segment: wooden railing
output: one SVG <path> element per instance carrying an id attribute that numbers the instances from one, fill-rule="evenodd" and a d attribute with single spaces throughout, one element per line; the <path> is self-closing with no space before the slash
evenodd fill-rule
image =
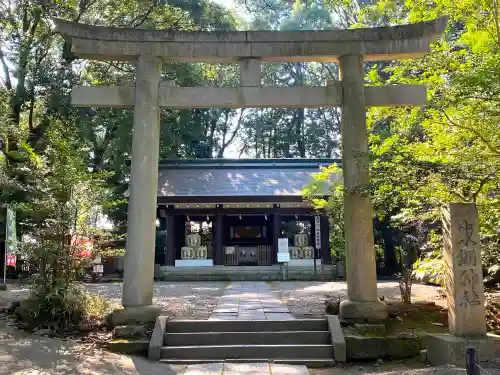
<path id="1" fill-rule="evenodd" d="M 268 265 L 272 265 L 272 246 L 261 245 L 256 247 L 257 261 L 257 265 L 261 266 Z M 225 246 L 224 249 L 224 265 L 229 266 L 235 266 L 239 264 L 239 246 Z M 231 253 L 227 253 L 226 248 L 235 248 Z"/>
<path id="2" fill-rule="evenodd" d="M 236 246 L 232 246 L 230 247 L 224 247 L 224 265 L 229 266 L 234 266 L 238 265 L 238 247 Z M 227 250 L 229 248 L 235 249 L 230 253 L 228 253 Z"/>
<path id="3" fill-rule="evenodd" d="M 272 263 L 272 247 L 270 246 L 258 246 L 257 249 L 257 262 L 259 266 L 262 265 L 271 265 Z"/>

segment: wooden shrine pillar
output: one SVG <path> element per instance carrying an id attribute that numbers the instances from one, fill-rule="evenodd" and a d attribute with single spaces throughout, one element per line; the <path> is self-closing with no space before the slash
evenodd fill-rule
<path id="1" fill-rule="evenodd" d="M 213 234 L 214 236 L 214 242 L 213 240 L 214 246 L 213 251 L 214 265 L 224 265 L 224 248 L 223 250 L 224 244 L 224 214 L 220 213 L 217 213 L 215 222 L 215 226 Z"/>
<path id="2" fill-rule="evenodd" d="M 271 264 L 275 264 L 277 262 L 278 244 L 278 240 L 281 234 L 281 215 L 278 213 L 274 213 L 272 219 L 272 245 L 271 260 Z"/>
<path id="3" fill-rule="evenodd" d="M 329 217 L 323 214 L 320 218 L 320 223 L 321 233 L 320 232 L 321 239 L 321 249 L 320 253 L 323 264 L 331 264 L 332 261 L 329 237 Z"/>
<path id="4" fill-rule="evenodd" d="M 175 265 L 176 249 L 176 231 L 177 227 L 176 222 L 176 217 L 173 215 L 167 215 L 167 240 L 165 265 Z"/>
<path id="5" fill-rule="evenodd" d="M 162 254 L 161 252 L 155 254 L 155 264 L 167 265 L 168 258 L 167 251 L 168 236 L 167 231 L 167 217 L 160 214 L 158 218 L 159 222 L 159 228 L 161 232 L 165 233 L 167 240 L 164 247 L 163 246 L 163 250 Z"/>

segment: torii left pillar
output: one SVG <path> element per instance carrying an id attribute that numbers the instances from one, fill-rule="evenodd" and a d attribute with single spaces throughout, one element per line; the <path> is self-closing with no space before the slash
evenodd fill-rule
<path id="1" fill-rule="evenodd" d="M 115 311 L 112 318 L 114 325 L 127 324 L 137 322 L 154 321 L 161 311 L 159 307 L 152 305 L 153 293 L 154 255 L 156 219 L 159 146 L 160 133 L 159 122 L 159 88 L 161 76 L 161 59 L 151 55 L 139 55 L 136 62 L 136 78 L 133 129 L 130 188 L 128 211 L 128 230 L 124 263 L 123 293 L 122 302 L 124 309 Z"/>

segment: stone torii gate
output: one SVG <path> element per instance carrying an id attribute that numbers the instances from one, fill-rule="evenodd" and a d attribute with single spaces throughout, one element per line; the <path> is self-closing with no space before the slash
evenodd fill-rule
<path id="1" fill-rule="evenodd" d="M 368 140 L 366 124 L 366 106 L 426 105 L 426 87 L 419 85 L 380 86 L 364 86 L 363 61 L 390 60 L 420 57 L 430 51 L 429 45 L 441 35 L 447 23 L 446 17 L 431 21 L 395 27 L 347 30 L 277 32 L 273 31 L 189 32 L 98 27 L 54 19 L 57 31 L 70 41 L 75 56 L 84 59 L 123 61 L 136 61 L 136 86 L 98 87 L 77 87 L 73 89 L 72 104 L 81 107 L 134 107 L 134 115 L 127 243 L 125 257 L 122 309 L 117 319 L 123 322 L 137 320 L 153 320 L 160 312 L 152 303 L 157 183 L 159 148 L 159 108 L 212 108 L 323 107 L 341 106 L 345 221 L 348 299 L 342 302 L 340 312 L 344 318 L 371 320 L 384 319 L 387 315 L 387 306 L 377 298 L 376 270 L 371 207 L 368 195 L 361 193 L 355 188 L 369 183 L 368 164 Z M 191 87 L 176 87 L 170 82 L 161 82 L 162 61 L 179 62 L 239 63 L 241 67 L 240 86 L 235 88 Z M 341 81 L 330 81 L 323 87 L 261 87 L 261 64 L 263 62 L 338 62 Z"/>

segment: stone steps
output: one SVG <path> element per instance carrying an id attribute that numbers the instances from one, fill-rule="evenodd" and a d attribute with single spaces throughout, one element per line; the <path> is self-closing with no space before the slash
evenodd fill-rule
<path id="1" fill-rule="evenodd" d="M 204 345 L 257 345 L 261 343 L 265 343 L 269 345 L 280 345 L 295 342 L 308 345 L 317 344 L 331 344 L 330 337 L 330 331 L 284 331 L 274 332 L 270 331 L 250 332 L 212 332 L 190 333 L 169 333 L 164 336 L 164 344 L 167 346 L 188 346 L 195 342 L 199 346 Z"/>
<path id="2" fill-rule="evenodd" d="M 225 362 L 270 362 L 284 364 L 298 364 L 316 367 L 330 366 L 334 364 L 334 353 L 327 321 L 319 318 L 309 320 L 236 320 L 168 321 L 163 339 L 163 345 L 160 350 L 160 362 L 171 364 L 183 364 Z"/>
<path id="3" fill-rule="evenodd" d="M 295 319 L 293 320 L 202 320 L 176 320 L 168 321 L 167 326 L 166 333 L 190 333 L 213 332 L 271 332 L 294 331 L 329 331 L 326 319 Z"/>
<path id="4" fill-rule="evenodd" d="M 281 281 L 283 277 L 281 269 L 279 265 L 263 266 L 226 266 L 216 265 L 212 267 L 185 267 L 163 266 L 155 265 L 155 278 L 164 281 L 183 281 L 187 280 L 192 281 L 259 281 Z M 323 269 L 318 266 L 315 275 L 313 267 L 295 266 L 288 268 L 288 280 L 318 280 L 325 281 L 334 280 L 341 276 L 337 273 L 335 265 L 323 265 Z"/>

